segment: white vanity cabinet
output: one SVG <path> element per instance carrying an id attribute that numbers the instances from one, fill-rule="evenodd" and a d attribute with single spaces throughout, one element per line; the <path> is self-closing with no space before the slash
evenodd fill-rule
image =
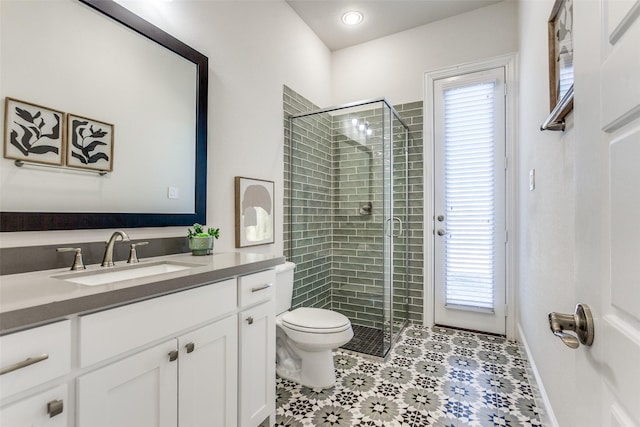
<path id="1" fill-rule="evenodd" d="M 239 320 L 239 332 L 240 340 L 239 357 L 240 363 L 239 382 L 240 392 L 239 427 L 254 427 L 258 425 L 266 418 L 270 417 L 270 425 L 275 424 L 275 286 L 275 270 L 269 270 L 238 278 L 238 298 L 240 307 Z"/>
<path id="2" fill-rule="evenodd" d="M 77 381 L 78 427 L 145 426 L 154 427 L 175 426 L 177 422 L 180 427 L 221 426 L 235 426 L 237 417 L 237 366 L 236 279 L 229 280 L 81 317 L 79 321 L 81 366 L 85 367 L 120 354 L 133 353 L 79 377 Z M 141 351 L 135 351 L 140 347 L 163 338 L 167 340 Z"/>
<path id="3" fill-rule="evenodd" d="M 236 359 L 237 335 L 235 316 L 232 315 L 179 337 L 157 345 L 82 376 L 78 380 L 78 426 L 105 427 L 128 426 L 168 427 L 177 425 L 181 427 L 219 426 L 236 426 L 237 411 L 236 390 L 237 363 Z"/>
<path id="4" fill-rule="evenodd" d="M 275 270 L 268 269 L 174 292 L 84 314 L 75 314 L 64 320 L 0 337 L 0 426 L 73 427 L 258 427 L 266 418 L 272 426 L 275 422 Z"/>

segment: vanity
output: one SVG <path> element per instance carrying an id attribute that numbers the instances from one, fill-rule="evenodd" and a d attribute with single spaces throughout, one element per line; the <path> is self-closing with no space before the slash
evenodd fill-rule
<path id="1" fill-rule="evenodd" d="M 119 260 L 116 266 L 103 268 L 93 264 L 82 271 L 46 266 L 44 271 L 22 270 L 0 276 L 0 426 L 120 427 L 180 426 L 247 427 L 275 423 L 275 266 L 284 262 L 284 257 L 264 254 L 222 253 L 202 257 L 178 252 L 162 252 L 162 256 L 150 257 L 132 266 Z M 3 39 L 21 41 L 20 48 L 3 51 L 2 97 L 12 96 L 65 113 L 90 117 L 116 125 L 117 137 L 113 146 L 114 167 L 106 174 L 74 170 L 57 162 L 53 173 L 49 165 L 0 159 L 1 202 L 0 231 L 11 232 L 187 226 L 206 222 L 207 175 L 208 57 L 111 0 L 69 0 L 53 2 L 0 2 Z M 57 252 L 40 246 L 21 248 L 11 267 L 29 260 L 40 267 Z M 74 85 L 58 92 L 59 76 Z M 85 256 L 92 256 L 91 245 L 82 243 Z M 98 57 L 103 61 L 88 72 L 85 64 L 93 64 Z M 112 257 L 105 254 L 103 264 L 112 264 Z M 136 179 L 144 168 L 145 180 Z M 33 72 L 25 79 L 24 69 Z M 60 55 L 61 48 L 72 56 Z M 153 161 L 145 160 L 153 151 Z"/>
<path id="2" fill-rule="evenodd" d="M 273 425 L 275 421 L 275 266 L 284 262 L 284 257 L 262 254 L 237 253 L 218 253 L 211 256 L 195 257 L 187 253 L 146 259 L 135 266 L 120 262 L 112 269 L 93 266 L 77 272 L 59 269 L 2 276 L 0 291 L 0 425 L 21 425 L 75 427 L 120 426 L 244 426 Z"/>

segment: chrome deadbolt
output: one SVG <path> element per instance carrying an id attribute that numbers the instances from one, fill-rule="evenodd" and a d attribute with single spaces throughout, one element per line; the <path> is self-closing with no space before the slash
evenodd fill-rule
<path id="1" fill-rule="evenodd" d="M 444 236 L 446 233 L 447 232 L 443 229 L 439 229 L 438 228 L 437 233 L 440 236 Z"/>
<path id="2" fill-rule="evenodd" d="M 437 219 L 439 222 L 443 222 L 444 220 L 444 215 L 439 215 L 438 214 Z"/>

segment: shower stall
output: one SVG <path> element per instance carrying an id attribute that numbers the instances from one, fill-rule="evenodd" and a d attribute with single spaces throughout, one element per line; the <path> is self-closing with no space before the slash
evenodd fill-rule
<path id="1" fill-rule="evenodd" d="M 407 321 L 408 285 L 408 220 L 408 157 L 409 129 L 386 99 L 382 98 L 291 115 L 289 119 L 288 145 L 285 149 L 285 233 L 288 258 L 296 264 L 293 307 L 304 306 L 332 309 L 347 316 L 353 325 L 355 337 L 343 348 L 384 358 Z"/>

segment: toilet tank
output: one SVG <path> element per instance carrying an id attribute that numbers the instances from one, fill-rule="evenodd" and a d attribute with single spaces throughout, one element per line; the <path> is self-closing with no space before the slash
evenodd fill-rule
<path id="1" fill-rule="evenodd" d="M 276 266 L 276 314 L 283 313 L 291 308 L 293 288 L 295 263 L 290 262 L 286 262 Z"/>

